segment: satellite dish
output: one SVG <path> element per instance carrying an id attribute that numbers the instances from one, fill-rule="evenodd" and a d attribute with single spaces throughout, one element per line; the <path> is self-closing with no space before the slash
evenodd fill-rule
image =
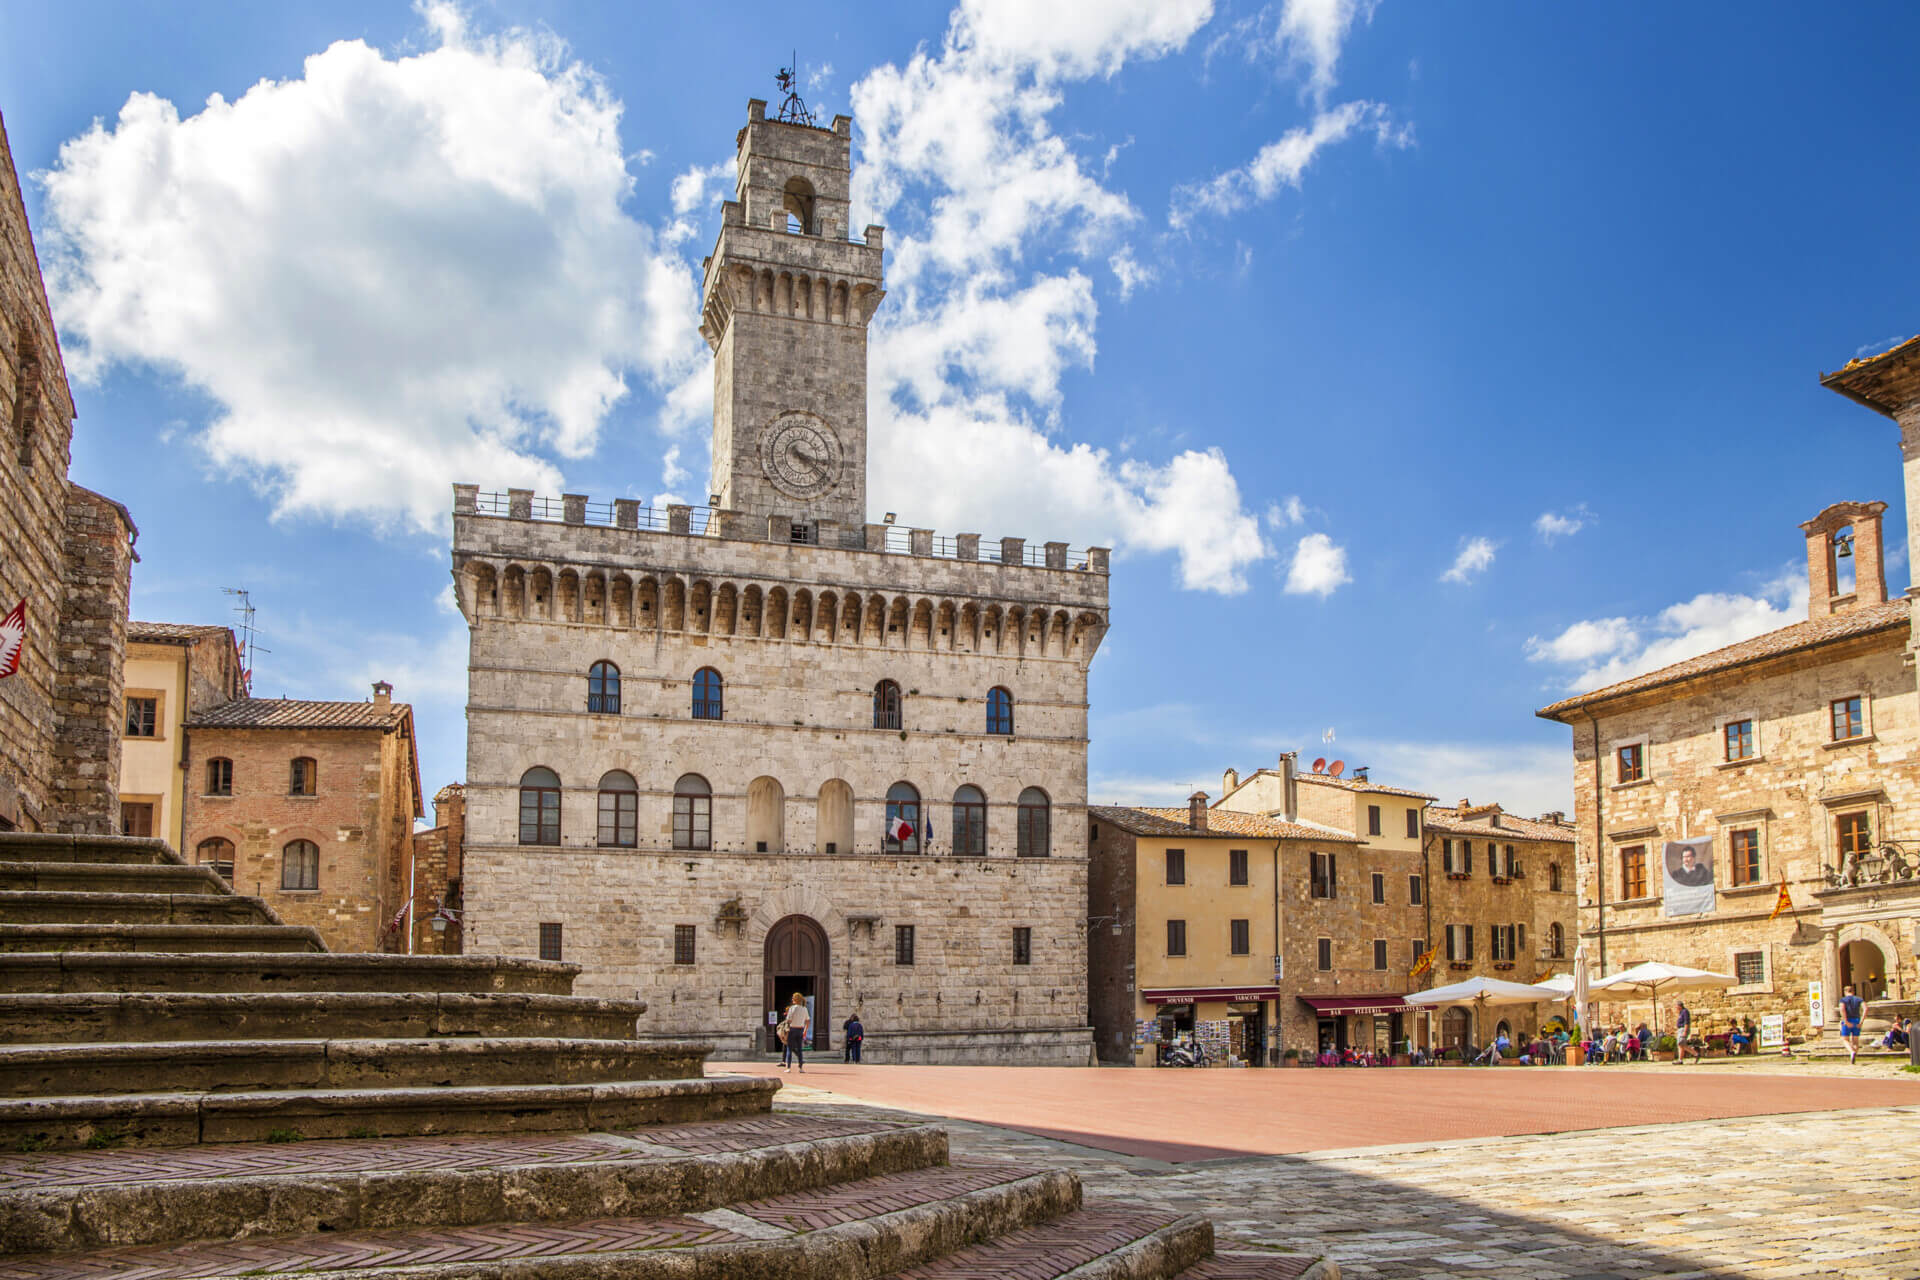
<path id="1" fill-rule="evenodd" d="M 1342 774 L 1345 768 L 1345 762 L 1342 760 L 1334 760 L 1328 769 L 1329 776 L 1337 778 Z"/>
<path id="2" fill-rule="evenodd" d="M 1317 774 L 1322 773 L 1328 763 L 1325 757 L 1319 757 L 1314 760 L 1312 764 L 1312 773 Z"/>

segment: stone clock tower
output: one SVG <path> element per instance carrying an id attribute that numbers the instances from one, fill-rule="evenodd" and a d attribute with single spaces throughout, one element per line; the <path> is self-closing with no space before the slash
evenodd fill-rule
<path id="1" fill-rule="evenodd" d="M 755 100 L 737 137 L 737 195 L 723 205 L 723 223 L 715 249 L 704 265 L 702 332 L 715 355 L 712 492 L 722 510 L 739 513 L 755 525 L 767 517 L 769 536 L 782 540 L 821 542 L 821 523 L 854 528 L 865 522 L 867 327 L 882 296 L 882 228 L 868 226 L 861 241 L 849 240 L 850 117 L 837 116 L 830 129 L 766 118 L 765 103 Z"/>

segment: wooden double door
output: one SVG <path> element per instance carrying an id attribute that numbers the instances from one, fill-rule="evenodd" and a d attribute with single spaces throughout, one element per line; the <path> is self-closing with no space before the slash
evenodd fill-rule
<path id="1" fill-rule="evenodd" d="M 774 1029 L 796 991 L 812 1009 L 808 1050 L 825 1051 L 830 1045 L 829 1030 L 830 998 L 830 948 L 824 929 L 810 917 L 794 915 L 778 920 L 767 935 L 764 952 L 764 986 L 763 1039 L 767 1052 L 780 1053 L 781 1047 Z"/>

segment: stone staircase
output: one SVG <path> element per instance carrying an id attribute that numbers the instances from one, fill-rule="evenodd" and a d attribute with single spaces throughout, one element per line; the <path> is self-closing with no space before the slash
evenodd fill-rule
<path id="1" fill-rule="evenodd" d="M 707 1045 L 634 1040 L 642 1003 L 572 997 L 574 966 L 513 958 L 337 955 L 156 841 L 0 833 L 0 1275 L 11 1277 L 221 1277 L 285 1272 L 344 1277 L 673 1277 L 677 1280 L 918 1277 L 1265 1278 L 1332 1274 L 1308 1257 L 1213 1258 L 1212 1226 L 1199 1217 L 1081 1206 L 1078 1180 L 1063 1171 L 951 1162 L 941 1128 L 772 1113 L 776 1081 L 702 1074 Z"/>

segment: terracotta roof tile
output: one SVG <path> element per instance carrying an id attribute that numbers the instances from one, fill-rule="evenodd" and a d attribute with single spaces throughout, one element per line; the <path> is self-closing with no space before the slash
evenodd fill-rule
<path id="1" fill-rule="evenodd" d="M 1430 794 L 1346 777 L 1334 778 L 1328 775 L 1296 771 L 1295 778 L 1302 782 L 1312 782 L 1351 791 L 1400 796 L 1431 801 L 1438 798 Z M 1223 794 L 1220 800 L 1214 802 L 1215 809 L 1232 793 L 1247 785 L 1252 779 L 1263 776 L 1280 777 L 1280 771 L 1272 768 L 1260 768 L 1240 777 L 1235 787 Z"/>
<path id="2" fill-rule="evenodd" d="M 1215 809 L 1208 809 L 1208 828 L 1203 831 L 1188 824 L 1186 808 L 1147 808 L 1089 805 L 1090 816 L 1097 821 L 1106 821 L 1139 835 L 1162 836 L 1286 839 L 1359 844 L 1359 840 L 1353 836 L 1314 824 L 1292 823 L 1241 812 Z"/>
<path id="3" fill-rule="evenodd" d="M 256 698 L 239 698 L 205 710 L 188 723 L 190 728 L 391 729 L 410 715 L 409 703 L 392 703 L 383 707 L 370 702 L 346 702 Z"/>
<path id="4" fill-rule="evenodd" d="M 1557 825 L 1504 813 L 1499 814 L 1500 825 L 1496 827 L 1491 822 L 1492 814 L 1462 819 L 1456 807 L 1431 806 L 1426 810 L 1425 821 L 1428 830 L 1453 835 L 1480 836 L 1507 836 L 1515 839 L 1553 841 L 1571 844 L 1576 840 L 1572 825 Z"/>
<path id="5" fill-rule="evenodd" d="M 1799 623 L 1549 705 L 1535 713 L 1543 719 L 1561 720 L 1568 711 L 1629 694 L 1879 631 L 1906 627 L 1910 621 L 1910 604 L 1904 597 L 1879 604 L 1859 607 L 1828 616 Z"/>

